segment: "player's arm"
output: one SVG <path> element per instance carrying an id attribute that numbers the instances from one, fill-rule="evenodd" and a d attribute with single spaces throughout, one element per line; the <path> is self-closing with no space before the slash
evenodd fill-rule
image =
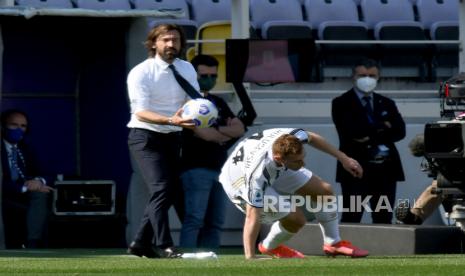
<path id="1" fill-rule="evenodd" d="M 183 119 L 181 116 L 182 112 L 182 108 L 181 108 L 172 116 L 171 117 L 165 116 L 155 112 L 147 110 L 142 110 L 135 113 L 135 114 L 140 121 L 157 124 L 168 125 L 172 125 L 189 128 L 193 128 L 195 125 L 191 119 Z"/>
<path id="2" fill-rule="evenodd" d="M 212 127 L 208 128 L 196 128 L 193 130 L 196 136 L 197 136 L 204 140 L 212 142 L 222 143 L 227 142 L 233 138 L 242 136 L 245 131 L 243 123 L 239 119 L 235 118 L 228 118 L 226 126 L 220 126 L 216 128 Z"/>
<path id="3" fill-rule="evenodd" d="M 209 128 L 194 128 L 193 130 L 195 135 L 202 139 L 206 141 L 219 143 L 223 143 L 228 141 L 232 138 L 228 136 L 223 134 L 219 131 L 216 129 L 212 127 L 207 127 Z"/>
<path id="4" fill-rule="evenodd" d="M 363 174 L 363 170 L 359 163 L 356 160 L 349 157 L 344 153 L 340 151 L 332 145 L 326 141 L 323 137 L 315 133 L 311 132 L 307 132 L 309 138 L 308 140 L 308 144 L 323 152 L 335 157 L 339 161 L 340 161 L 345 169 L 355 177 L 361 178 Z"/>
<path id="5" fill-rule="evenodd" d="M 236 117 L 232 118 L 228 118 L 227 120 L 227 124 L 224 126 L 220 126 L 218 127 L 218 131 L 227 136 L 234 138 L 240 137 L 244 134 L 245 130 L 244 124 L 243 124 L 241 120 Z"/>
<path id="6" fill-rule="evenodd" d="M 246 259 L 253 259 L 256 257 L 255 252 L 255 246 L 261 226 L 260 221 L 260 215 L 263 209 L 254 207 L 246 203 L 246 216 L 244 224 L 243 237 L 244 254 Z"/>

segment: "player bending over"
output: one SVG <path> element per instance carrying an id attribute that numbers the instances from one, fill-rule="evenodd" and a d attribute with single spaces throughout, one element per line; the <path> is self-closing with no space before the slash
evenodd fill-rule
<path id="1" fill-rule="evenodd" d="M 305 142 L 316 148 L 335 157 L 341 162 L 346 170 L 356 177 L 362 177 L 363 170 L 357 161 L 349 157 L 331 145 L 320 135 L 300 129 L 284 128 L 274 128 L 265 130 L 241 141 L 232 152 L 222 169 L 220 180 L 229 198 L 240 210 L 246 214 L 243 235 L 244 252 L 247 259 L 255 258 L 255 246 L 261 223 L 273 223 L 267 237 L 257 246 L 260 253 L 279 258 L 304 258 L 301 253 L 282 244 L 288 240 L 304 226 L 307 221 L 301 208 L 282 210 L 270 208 L 267 210 L 264 202 L 269 197 L 278 197 L 282 195 L 298 195 L 304 197 L 310 196 L 313 204 L 321 196 L 330 196 L 334 195 L 330 184 L 324 181 L 304 167 L 305 150 L 303 146 Z M 368 251 L 355 247 L 351 243 L 340 239 L 337 212 L 323 212 L 324 208 L 318 208 L 322 211 L 316 211 L 315 216 L 321 228 L 324 239 L 323 250 L 325 254 L 334 256 L 343 255 L 354 257 L 364 257 L 368 255 Z"/>

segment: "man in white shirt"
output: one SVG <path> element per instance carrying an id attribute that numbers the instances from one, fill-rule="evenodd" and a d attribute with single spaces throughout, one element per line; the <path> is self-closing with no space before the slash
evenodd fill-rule
<path id="1" fill-rule="evenodd" d="M 330 184 L 324 181 L 304 167 L 305 151 L 303 145 L 307 143 L 315 148 L 335 157 L 342 163 L 345 169 L 355 177 L 361 177 L 364 172 L 357 161 L 349 157 L 331 145 L 322 137 L 317 134 L 299 129 L 283 128 L 265 130 L 241 141 L 232 152 L 222 169 L 220 180 L 230 200 L 242 211 L 246 214 L 243 237 L 245 256 L 248 260 L 255 258 L 255 246 L 261 223 L 273 223 L 268 235 L 258 246 L 259 252 L 279 258 L 304 258 L 303 254 L 294 249 L 288 247 L 282 244 L 288 240 L 303 227 L 306 221 L 303 211 L 299 208 L 283 209 L 278 206 L 274 210 L 266 206 L 269 199 L 274 199 L 278 203 L 281 196 L 292 196 L 311 197 L 311 202 L 316 202 L 321 197 L 334 195 Z M 345 255 L 353 257 L 364 257 L 368 255 L 368 251 L 353 246 L 350 242 L 342 240 L 339 235 L 337 212 L 322 208 L 314 214 L 321 227 L 324 239 L 323 251 L 329 255 Z"/>
<path id="2" fill-rule="evenodd" d="M 185 36 L 180 26 L 169 24 L 155 26 L 148 34 L 145 45 L 149 52 L 149 58 L 134 67 L 128 75 L 127 82 L 131 111 L 131 118 L 127 126 L 130 130 L 128 141 L 130 151 L 135 164 L 150 192 L 149 199 L 138 230 L 133 242 L 129 245 L 128 253 L 142 257 L 154 258 L 179 256 L 174 248 L 169 226 L 168 211 L 175 200 L 182 202 L 182 190 L 178 181 L 179 173 L 181 138 L 181 129 L 194 127 L 193 121 L 181 118 L 182 107 L 189 97 L 175 78 L 175 71 L 181 75 L 194 89 L 199 90 L 196 71 L 191 64 L 178 58 L 185 48 L 186 42 Z M 154 251 L 151 245 L 156 245 L 158 250 Z"/>

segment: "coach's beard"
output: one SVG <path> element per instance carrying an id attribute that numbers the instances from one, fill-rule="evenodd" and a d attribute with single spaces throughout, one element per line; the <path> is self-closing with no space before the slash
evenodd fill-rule
<path id="1" fill-rule="evenodd" d="M 170 48 L 163 51 L 163 54 L 162 59 L 166 61 L 172 61 L 179 56 L 179 52 L 174 48 Z"/>

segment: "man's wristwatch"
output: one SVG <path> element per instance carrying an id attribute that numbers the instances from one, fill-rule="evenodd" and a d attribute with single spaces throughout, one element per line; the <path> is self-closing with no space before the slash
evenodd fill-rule
<path id="1" fill-rule="evenodd" d="M 168 125 L 173 125 L 173 121 L 171 117 L 169 117 L 168 121 Z"/>

